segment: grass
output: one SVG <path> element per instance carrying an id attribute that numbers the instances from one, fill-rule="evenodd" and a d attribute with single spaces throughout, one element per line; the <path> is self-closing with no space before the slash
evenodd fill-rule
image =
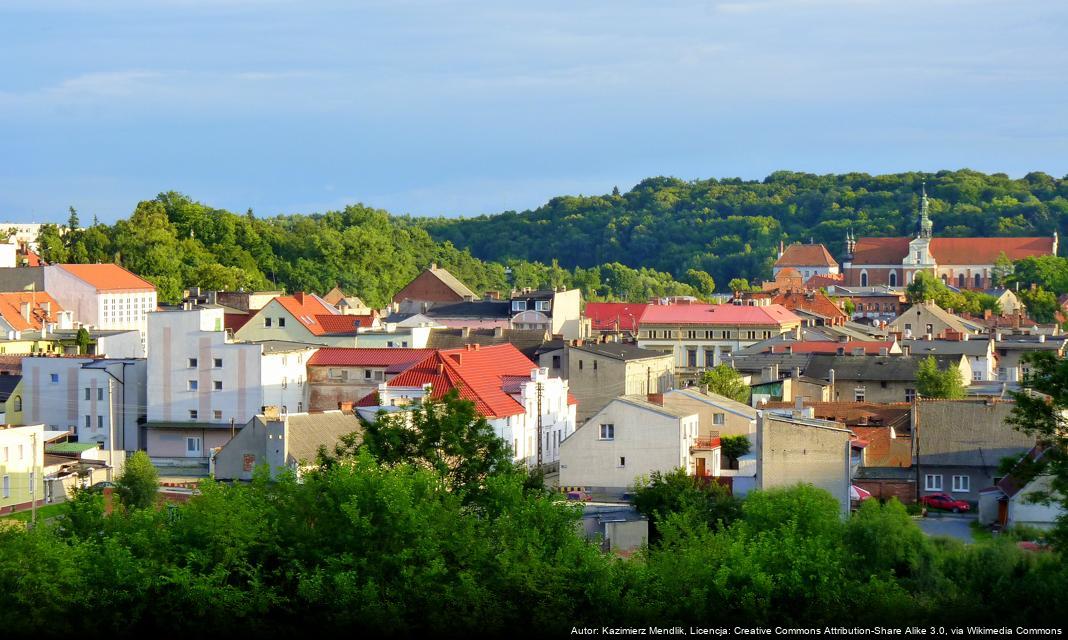
<path id="1" fill-rule="evenodd" d="M 55 517 L 61 514 L 65 506 L 65 503 L 57 503 L 42 506 L 37 508 L 37 518 L 39 522 Z M 0 519 L 27 522 L 31 520 L 32 510 L 28 509 L 26 510 L 10 514 L 0 517 Z"/>

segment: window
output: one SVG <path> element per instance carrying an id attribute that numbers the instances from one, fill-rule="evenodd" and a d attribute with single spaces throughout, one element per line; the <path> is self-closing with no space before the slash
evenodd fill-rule
<path id="1" fill-rule="evenodd" d="M 625 457 L 621 456 L 619 459 L 618 467 L 621 468 L 625 467 L 626 461 Z"/>
<path id="2" fill-rule="evenodd" d="M 862 271 L 860 277 L 860 286 L 864 287 L 868 286 L 868 275 L 866 271 Z"/>
<path id="3" fill-rule="evenodd" d="M 10 476 L 4 475 L 2 482 L 2 497 L 6 498 L 10 498 Z"/>
<path id="4" fill-rule="evenodd" d="M 538 311 L 550 311 L 550 301 L 535 301 L 535 309 Z"/>
<path id="5" fill-rule="evenodd" d="M 725 424 L 725 413 L 715 413 L 713 416 L 713 425 L 721 425 Z"/>
<path id="6" fill-rule="evenodd" d="M 687 367 L 697 367 L 697 351 L 693 349 L 687 350 Z"/>
<path id="7" fill-rule="evenodd" d="M 854 401 L 861 402 L 865 401 L 865 395 L 866 389 L 862 386 L 854 388 Z"/>
<path id="8" fill-rule="evenodd" d="M 527 308 L 527 304 L 525 300 L 513 300 L 512 303 L 512 311 L 525 311 Z"/>
<path id="9" fill-rule="evenodd" d="M 219 380 L 214 380 L 213 383 L 213 389 L 216 391 L 221 391 L 223 388 L 223 382 Z"/>
<path id="10" fill-rule="evenodd" d="M 561 368 L 561 356 L 555 354 L 552 358 L 552 368 L 557 369 Z"/>
<path id="11" fill-rule="evenodd" d="M 268 328 L 272 327 L 272 318 L 270 317 L 265 317 L 264 322 L 264 326 Z"/>
<path id="12" fill-rule="evenodd" d="M 911 332 L 912 328 L 912 327 L 911 323 L 905 323 L 904 325 L 904 329 Z"/>
<path id="13" fill-rule="evenodd" d="M 916 390 L 913 388 L 905 388 L 905 401 L 910 403 L 913 402 L 916 396 Z"/>
<path id="14" fill-rule="evenodd" d="M 23 460 L 25 455 L 24 450 L 24 445 L 20 444 L 18 446 L 18 458 L 19 460 Z"/>
<path id="15" fill-rule="evenodd" d="M 98 415 L 97 418 L 97 428 L 102 431 L 104 430 L 104 416 L 102 415 Z"/>
<path id="16" fill-rule="evenodd" d="M 283 389 L 288 387 L 288 379 L 287 377 L 283 377 L 282 380 L 282 387 Z"/>
<path id="17" fill-rule="evenodd" d="M 952 478 L 952 492 L 970 492 L 970 476 L 962 475 L 954 475 Z"/>
<path id="18" fill-rule="evenodd" d="M 973 380 L 976 381 L 981 381 L 983 378 L 983 372 L 980 370 L 977 370 L 973 371 Z"/>
<path id="19" fill-rule="evenodd" d="M 600 424 L 600 431 L 599 440 L 614 440 L 614 424 Z"/>
<path id="20" fill-rule="evenodd" d="M 190 420 L 194 420 L 198 419 L 198 411 L 196 410 L 189 410 L 189 418 Z"/>
<path id="21" fill-rule="evenodd" d="M 279 317 L 278 320 L 278 326 L 281 327 L 285 327 L 286 325 L 286 318 L 284 317 Z"/>
<path id="22" fill-rule="evenodd" d="M 59 382 L 59 374 L 55 373 L 51 373 L 53 374 L 50 374 L 50 382 L 54 384 L 60 383 Z"/>
<path id="23" fill-rule="evenodd" d="M 715 359 L 715 349 L 707 349 L 704 351 L 705 365 L 707 367 L 713 367 Z"/>
<path id="24" fill-rule="evenodd" d="M 103 387 L 99 387 L 97 390 L 97 397 L 98 401 L 103 401 L 104 397 L 104 391 Z"/>
<path id="25" fill-rule="evenodd" d="M 978 289 L 983 287 L 982 286 L 982 279 L 981 274 L 976 273 L 974 277 L 974 287 Z"/>
<path id="26" fill-rule="evenodd" d="M 23 410 L 21 396 L 16 395 L 13 402 L 14 404 L 14 411 L 19 412 Z"/>
<path id="27" fill-rule="evenodd" d="M 369 381 L 372 377 L 372 370 L 368 369 L 364 371 L 364 378 Z M 343 376 L 338 376 L 341 377 L 345 377 Z"/>
<path id="28" fill-rule="evenodd" d="M 384 371 L 375 371 L 374 373 L 374 377 L 375 381 L 383 381 L 384 379 Z"/>
<path id="29" fill-rule="evenodd" d="M 84 398 L 86 401 L 90 400 L 91 390 L 88 386 L 84 390 Z"/>
<path id="30" fill-rule="evenodd" d="M 888 278 L 889 286 L 893 287 L 897 287 L 897 276 L 896 272 L 891 271 L 889 275 L 889 280 Z"/>
<path id="31" fill-rule="evenodd" d="M 201 450 L 201 437 L 186 437 L 186 448 L 187 454 L 199 454 Z"/>
<path id="32" fill-rule="evenodd" d="M 594 360 L 595 361 L 592 361 L 594 371 L 598 369 L 598 361 Z"/>
<path id="33" fill-rule="evenodd" d="M 85 415 L 84 418 L 84 428 L 89 431 L 92 427 L 91 426 L 91 416 L 89 415 Z"/>
<path id="34" fill-rule="evenodd" d="M 579 369 L 582 370 L 583 368 L 583 362 L 581 359 L 578 361 Z"/>
<path id="35" fill-rule="evenodd" d="M 213 419 L 216 420 L 221 420 L 223 416 L 221 410 L 214 410 L 213 413 Z"/>
<path id="36" fill-rule="evenodd" d="M 9 460 L 9 447 L 5 446 L 2 451 L 2 461 L 4 462 L 8 462 Z"/>
<path id="37" fill-rule="evenodd" d="M 298 413 L 302 413 L 304 409 L 303 408 L 303 403 L 302 401 L 298 401 Z"/>
<path id="38" fill-rule="evenodd" d="M 189 358 L 188 361 L 188 367 L 191 368 L 197 368 L 198 366 L 198 359 L 196 358 Z"/>
<path id="39" fill-rule="evenodd" d="M 187 390 L 192 391 L 197 391 L 198 389 L 198 381 L 194 380 L 188 380 L 187 383 Z"/>
<path id="40" fill-rule="evenodd" d="M 213 366 L 216 368 L 222 368 L 223 366 L 223 359 L 221 358 L 214 358 L 213 361 Z"/>
<path id="41" fill-rule="evenodd" d="M 925 474 L 925 491 L 942 491 L 942 482 L 943 476 L 939 474 L 938 475 L 932 474 Z"/>

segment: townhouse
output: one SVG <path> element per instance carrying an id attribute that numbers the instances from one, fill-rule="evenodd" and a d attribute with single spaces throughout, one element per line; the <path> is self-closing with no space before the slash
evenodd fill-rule
<path id="1" fill-rule="evenodd" d="M 375 348 L 348 348 L 326 347 L 319 349 L 307 362 L 307 379 L 309 394 L 308 411 L 324 411 L 336 409 L 343 403 L 355 403 L 376 390 L 380 384 L 389 380 L 432 353 L 432 349 Z"/>

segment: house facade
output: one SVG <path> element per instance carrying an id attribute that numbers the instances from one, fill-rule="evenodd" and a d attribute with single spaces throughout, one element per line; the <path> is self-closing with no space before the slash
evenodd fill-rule
<path id="1" fill-rule="evenodd" d="M 359 332 L 374 330 L 377 325 L 377 318 L 372 316 L 345 315 L 315 295 L 298 292 L 289 296 L 277 296 L 252 315 L 234 334 L 235 339 L 243 341 L 264 341 L 269 340 L 310 343 L 338 347 L 356 347 Z"/>
<path id="2" fill-rule="evenodd" d="M 307 362 L 307 377 L 309 397 L 308 411 L 321 411 L 336 410 L 341 403 L 355 403 L 376 390 L 381 383 L 386 382 L 432 353 L 430 349 L 376 348 L 345 348 L 326 347 L 319 349 Z"/>
<path id="3" fill-rule="evenodd" d="M 641 348 L 632 344 L 617 342 L 576 344 L 565 348 L 567 362 L 564 368 L 571 392 L 578 402 L 577 417 L 579 425 L 596 413 L 613 399 L 621 395 L 645 396 L 651 393 L 661 393 L 673 388 L 675 360 L 671 354 Z"/>
<path id="4" fill-rule="evenodd" d="M 759 411 L 758 416 L 754 451 L 756 462 L 755 489 L 764 490 L 779 487 L 787 487 L 800 483 L 810 484 L 827 491 L 839 501 L 843 517 L 848 516 L 850 507 L 852 432 L 834 422 L 775 414 L 769 411 Z"/>
<path id="5" fill-rule="evenodd" d="M 952 334 L 979 334 L 982 328 L 939 308 L 932 300 L 912 305 L 896 318 L 888 323 L 889 331 L 900 332 L 905 339 L 932 337 L 933 338 L 944 338 Z"/>
<path id="6" fill-rule="evenodd" d="M 115 264 L 61 264 L 43 267 L 45 289 L 66 310 L 72 312 L 74 321 L 102 329 L 136 329 L 141 333 L 143 345 L 147 339 L 147 316 L 157 308 L 157 293 L 154 285 Z M 145 356 L 144 349 L 138 356 Z"/>
<path id="7" fill-rule="evenodd" d="M 875 402 L 880 403 L 911 402 L 917 397 L 916 386 L 916 371 L 925 357 L 917 356 L 840 356 L 814 355 L 810 361 L 806 373 L 808 377 L 832 382 L 831 401 Z M 973 379 L 970 365 L 964 355 L 953 355 L 933 355 L 940 371 L 955 366 L 961 373 L 961 380 L 966 387 Z"/>
<path id="8" fill-rule="evenodd" d="M 781 242 L 777 260 L 773 266 L 773 276 L 777 277 L 783 269 L 792 268 L 798 271 L 803 281 L 807 281 L 811 276 L 823 276 L 839 274 L 839 266 L 823 244 L 805 244 L 795 243 L 784 247 Z"/>
<path id="9" fill-rule="evenodd" d="M 236 342 L 229 338 L 222 325 L 223 308 L 215 306 L 154 313 L 149 317 L 149 337 L 152 348 L 148 360 L 148 398 L 146 450 L 159 463 L 206 465 L 210 450 L 225 443 L 236 429 L 245 424 L 268 405 L 277 406 L 284 412 L 304 412 L 307 403 L 306 366 L 318 346 L 284 341 Z"/>
<path id="10" fill-rule="evenodd" d="M 429 268 L 423 271 L 397 293 L 393 298 L 393 303 L 400 303 L 407 300 L 425 302 L 441 303 L 458 302 L 471 299 L 477 299 L 478 296 L 446 269 L 440 268 L 436 264 L 432 263 Z"/>
<path id="11" fill-rule="evenodd" d="M 0 515 L 31 507 L 34 502 L 43 503 L 45 495 L 45 485 L 43 469 L 43 455 L 46 436 L 46 429 L 43 424 L 23 426 L 0 426 Z"/>

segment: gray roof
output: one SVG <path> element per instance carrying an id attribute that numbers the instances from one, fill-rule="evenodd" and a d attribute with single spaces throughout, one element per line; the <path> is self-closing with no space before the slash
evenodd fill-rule
<path id="1" fill-rule="evenodd" d="M 804 354 L 767 353 L 763 354 L 743 355 L 735 355 L 725 360 L 739 372 L 750 373 L 758 373 L 765 367 L 775 364 L 779 365 L 780 373 L 788 373 L 796 367 L 800 368 L 802 372 L 807 372 L 813 354 Z"/>
<path id="2" fill-rule="evenodd" d="M 999 349 L 1024 350 L 1061 350 L 1064 346 L 1065 340 L 1068 336 L 1045 336 L 1042 341 L 1038 335 L 1003 335 L 1002 339 L 995 342 L 995 347 Z"/>
<path id="3" fill-rule="evenodd" d="M 260 344 L 265 354 L 281 353 L 301 351 L 308 349 L 316 349 L 324 347 L 320 344 L 312 344 L 300 342 L 277 340 L 265 340 L 261 341 L 249 341 L 248 344 Z"/>
<path id="4" fill-rule="evenodd" d="M 681 389 L 676 389 L 666 392 L 664 396 L 666 403 L 678 398 L 688 398 L 697 401 L 730 409 L 751 419 L 755 419 L 757 414 L 757 410 L 749 405 L 739 402 L 725 396 L 706 391 L 702 391 L 693 387 Z"/>
<path id="5" fill-rule="evenodd" d="M 940 354 L 955 355 L 982 356 L 987 355 L 990 349 L 989 340 L 983 337 L 960 341 L 946 340 L 929 340 L 910 339 L 901 341 L 902 347 L 909 345 L 912 355 L 936 355 Z"/>
<path id="6" fill-rule="evenodd" d="M 1010 402 L 975 400 L 925 400 L 918 403 L 916 418 L 920 464 L 926 466 L 969 466 L 995 469 L 1003 457 L 1012 456 L 1017 457 L 1031 448 L 1035 442 L 1034 438 L 1016 430 L 1006 421 L 1014 405 Z"/>
<path id="7" fill-rule="evenodd" d="M 512 317 L 510 302 L 506 300 L 477 300 L 468 302 L 461 302 L 432 306 L 423 313 L 427 316 L 433 318 L 481 319 L 487 318 L 500 319 L 508 319 Z"/>
<path id="8" fill-rule="evenodd" d="M 328 411 L 321 413 L 300 413 L 288 415 L 289 435 L 288 447 L 290 456 L 297 461 L 311 462 L 315 461 L 320 446 L 324 446 L 331 452 L 341 436 L 362 431 L 361 423 L 355 415 L 338 411 Z"/>
<path id="9" fill-rule="evenodd" d="M 585 344 L 571 347 L 573 349 L 590 353 L 601 356 L 624 361 L 652 358 L 674 357 L 672 355 L 659 351 L 641 348 L 633 344 L 620 342 L 608 342 L 604 343 Z"/>
<path id="10" fill-rule="evenodd" d="M 21 292 L 30 287 L 31 284 L 35 285 L 37 291 L 44 291 L 44 267 L 11 267 L 9 268 L 0 268 L 0 291 L 7 292 Z"/>
<path id="11" fill-rule="evenodd" d="M 664 406 L 648 402 L 645 396 L 621 396 L 612 400 L 612 402 L 623 402 L 638 407 L 654 411 L 677 418 L 682 418 L 694 415 L 698 412 L 691 409 L 668 406 Z M 593 423 L 588 421 L 587 424 Z"/>
<path id="12" fill-rule="evenodd" d="M 18 384 L 22 380 L 22 375 L 0 375 L 0 402 L 6 402 L 11 395 Z"/>
<path id="13" fill-rule="evenodd" d="M 458 295 L 462 297 L 477 297 L 477 295 L 472 291 L 450 272 L 444 268 L 432 267 L 426 270 L 436 277 L 446 286 Z"/>
<path id="14" fill-rule="evenodd" d="M 894 355 L 888 356 L 842 356 L 821 354 L 812 356 L 811 363 L 805 373 L 810 377 L 829 380 L 830 370 L 834 370 L 836 380 L 911 381 L 916 380 L 916 371 L 920 363 L 927 357 Z M 945 370 L 949 367 L 959 365 L 962 356 L 932 354 L 936 361 L 940 370 Z"/>

